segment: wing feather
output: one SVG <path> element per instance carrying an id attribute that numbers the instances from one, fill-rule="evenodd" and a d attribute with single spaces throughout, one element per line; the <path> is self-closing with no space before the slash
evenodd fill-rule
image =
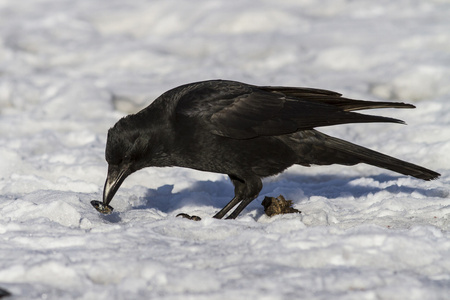
<path id="1" fill-rule="evenodd" d="M 349 123 L 383 122 L 404 123 L 398 119 L 354 113 L 350 110 L 380 107 L 392 107 L 383 102 L 377 106 L 377 102 L 364 101 L 341 98 L 339 94 L 331 91 L 303 88 L 263 87 L 254 86 L 232 81 L 215 80 L 197 83 L 194 87 L 190 85 L 187 92 L 179 96 L 176 112 L 177 116 L 199 124 L 214 134 L 237 139 L 246 139 L 261 136 L 274 136 L 292 133 L 301 130 L 324 126 Z M 402 103 L 393 107 L 410 107 Z"/>

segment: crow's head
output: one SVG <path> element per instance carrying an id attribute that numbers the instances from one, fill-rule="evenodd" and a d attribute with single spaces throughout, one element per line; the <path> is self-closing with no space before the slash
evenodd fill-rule
<path id="1" fill-rule="evenodd" d="M 131 115 L 118 121 L 108 132 L 105 154 L 105 157 L 108 164 L 108 171 L 103 193 L 103 204 L 108 205 L 126 177 L 138 170 L 148 166 L 150 162 L 149 155 L 151 155 L 149 148 L 151 141 L 151 137 L 139 121 Z"/>
<path id="2" fill-rule="evenodd" d="M 138 170 L 146 167 L 155 166 L 163 167 L 172 165 L 169 153 L 170 145 L 172 141 L 171 133 L 166 130 L 165 123 L 148 114 L 143 113 L 139 113 L 134 115 L 130 115 L 118 121 L 108 132 L 105 154 L 105 157 L 108 164 L 108 172 L 103 193 L 103 204 L 108 205 L 127 176 Z"/>

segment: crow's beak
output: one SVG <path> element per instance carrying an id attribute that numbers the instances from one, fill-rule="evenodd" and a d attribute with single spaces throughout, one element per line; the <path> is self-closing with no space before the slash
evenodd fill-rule
<path id="1" fill-rule="evenodd" d="M 107 178 L 104 186 L 103 195 L 103 204 L 108 205 L 111 201 L 117 191 L 122 183 L 125 179 L 130 173 L 129 165 L 123 166 L 118 166 L 108 165 L 108 171 Z"/>

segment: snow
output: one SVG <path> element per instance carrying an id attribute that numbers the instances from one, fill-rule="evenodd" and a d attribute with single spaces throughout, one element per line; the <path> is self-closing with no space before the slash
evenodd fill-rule
<path id="1" fill-rule="evenodd" d="M 351 1 L 345 0 L 258 1 L 180 0 L 153 1 L 47 0 L 25 1 L 0 0 L 0 287 L 12 292 L 12 299 L 444 299 L 450 294 L 450 35 L 450 3 L 446 0 Z M 116 212 L 108 216 L 99 215 L 90 204 L 90 200 L 100 200 L 107 167 L 104 157 L 106 132 L 120 117 L 144 107 L 163 92 L 180 84 L 213 78 L 232 79 L 254 84 L 304 86 L 335 90 L 349 97 L 410 102 L 418 107 L 414 110 L 380 110 L 375 113 L 404 119 L 409 125 L 375 124 L 335 126 L 322 131 L 440 172 L 442 177 L 429 183 L 369 166 L 292 167 L 283 174 L 266 179 L 260 196 L 235 220 L 215 220 L 210 217 L 233 197 L 233 189 L 226 176 L 178 168 L 145 169 L 129 177 L 111 203 Z M 283 194 L 303 213 L 266 217 L 260 204 L 264 197 Z M 182 212 L 201 216 L 202 221 L 196 222 L 174 217 Z"/>

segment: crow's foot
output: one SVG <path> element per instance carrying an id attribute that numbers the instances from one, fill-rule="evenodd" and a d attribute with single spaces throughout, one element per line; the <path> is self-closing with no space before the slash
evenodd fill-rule
<path id="1" fill-rule="evenodd" d="M 185 213 L 181 213 L 176 216 L 177 217 L 181 217 L 192 220 L 196 221 L 200 221 L 201 219 L 200 217 L 196 216 L 195 215 L 191 216 Z"/>

